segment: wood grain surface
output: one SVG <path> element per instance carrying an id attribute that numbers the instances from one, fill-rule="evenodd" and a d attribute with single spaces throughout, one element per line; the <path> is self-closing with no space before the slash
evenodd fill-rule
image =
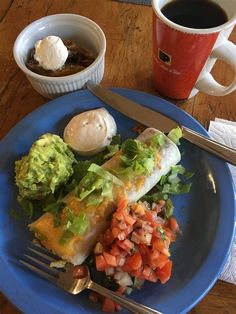
<path id="1" fill-rule="evenodd" d="M 106 64 L 103 82 L 104 86 L 123 87 L 144 91 L 158 95 L 153 85 L 152 78 L 152 43 L 151 39 L 152 13 L 151 7 L 124 3 L 108 0 L 0 0 L 0 7 L 0 122 L 0 141 L 11 128 L 27 114 L 48 101 L 47 99 L 41 96 L 33 89 L 25 76 L 17 66 L 14 61 L 12 52 L 14 41 L 21 30 L 33 21 L 44 16 L 57 13 L 73 13 L 82 15 L 90 18 L 100 25 L 106 35 L 107 43 Z M 216 117 L 236 121 L 236 91 L 223 97 L 208 96 L 200 93 L 190 100 L 177 105 L 189 113 L 207 128 L 210 120 Z M 214 286 L 195 308 L 190 311 L 191 314 L 236 314 L 236 286 L 218 280 Z M 217 61 L 216 65 L 213 70 L 214 77 L 223 84 L 231 83 L 234 73 L 224 62 Z M 15 307 L 0 292 L 0 314 L 12 314 L 19 313 Z M 236 32 L 235 29 L 230 38 L 234 42 L 236 42 Z"/>

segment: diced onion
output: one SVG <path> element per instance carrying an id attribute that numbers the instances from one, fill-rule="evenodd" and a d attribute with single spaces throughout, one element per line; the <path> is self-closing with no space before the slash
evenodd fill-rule
<path id="1" fill-rule="evenodd" d="M 113 275 L 115 271 L 114 267 L 110 267 L 106 268 L 105 272 L 107 276 L 109 276 Z"/>
<path id="2" fill-rule="evenodd" d="M 114 276 L 114 278 L 119 285 L 123 287 L 132 286 L 133 284 L 133 282 L 129 274 L 125 272 L 121 271 L 117 271 Z"/>

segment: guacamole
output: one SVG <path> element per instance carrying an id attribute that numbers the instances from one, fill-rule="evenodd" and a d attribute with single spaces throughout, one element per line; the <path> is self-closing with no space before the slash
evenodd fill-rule
<path id="1" fill-rule="evenodd" d="M 72 165 L 76 161 L 72 152 L 60 137 L 53 134 L 48 133 L 41 136 L 38 140 L 34 142 L 28 154 L 24 156 L 19 160 L 15 162 L 15 177 L 16 185 L 18 186 L 20 195 L 25 198 L 38 200 L 44 198 L 48 195 L 54 193 L 57 188 L 62 184 L 66 183 L 73 173 Z"/>

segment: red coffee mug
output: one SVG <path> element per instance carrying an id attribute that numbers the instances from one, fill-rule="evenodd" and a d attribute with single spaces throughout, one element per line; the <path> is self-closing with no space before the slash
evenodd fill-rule
<path id="1" fill-rule="evenodd" d="M 199 29 L 184 27 L 173 22 L 163 15 L 161 9 L 171 0 L 152 0 L 153 14 L 153 75 L 154 83 L 158 91 L 163 95 L 169 98 L 180 100 L 189 98 L 193 96 L 199 91 L 212 95 L 221 96 L 228 94 L 236 89 L 236 76 L 230 86 L 223 86 L 216 82 L 210 73 L 216 59 L 220 59 L 231 65 L 236 73 L 236 46 L 227 39 L 232 31 L 236 21 L 236 0 L 224 1 L 226 0 L 214 0 L 226 13 L 228 17 L 228 21 L 221 25 L 213 28 Z"/>

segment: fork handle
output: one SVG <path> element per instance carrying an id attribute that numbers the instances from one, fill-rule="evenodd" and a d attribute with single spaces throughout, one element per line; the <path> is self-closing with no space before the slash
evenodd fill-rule
<path id="1" fill-rule="evenodd" d="M 143 305 L 127 298 L 118 294 L 117 293 L 105 288 L 98 284 L 92 281 L 90 281 L 87 286 L 87 288 L 92 290 L 100 294 L 105 297 L 110 299 L 119 304 L 131 312 L 139 314 L 164 314 L 160 312 Z"/>

